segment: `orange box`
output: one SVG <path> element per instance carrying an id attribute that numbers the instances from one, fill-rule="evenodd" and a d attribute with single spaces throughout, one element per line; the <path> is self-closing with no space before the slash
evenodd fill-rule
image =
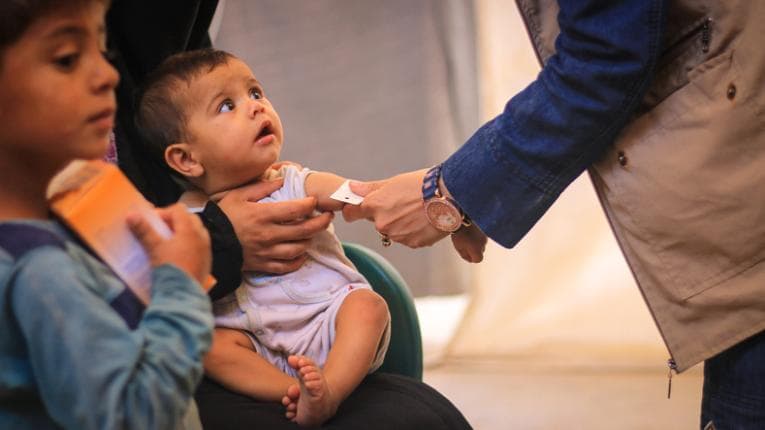
<path id="1" fill-rule="evenodd" d="M 151 278 L 151 266 L 148 256 L 141 245 L 129 229 L 126 220 L 129 213 L 136 212 L 141 213 L 158 233 L 164 237 L 172 236 L 172 232 L 162 219 L 157 215 L 152 204 L 146 200 L 121 171 L 115 165 L 99 160 L 76 160 L 55 177 L 48 188 L 49 201 L 52 211 L 88 245 L 126 284 L 144 304 L 148 304 L 150 300 Z M 216 281 L 211 275 L 205 282 L 205 287 L 212 286 Z"/>

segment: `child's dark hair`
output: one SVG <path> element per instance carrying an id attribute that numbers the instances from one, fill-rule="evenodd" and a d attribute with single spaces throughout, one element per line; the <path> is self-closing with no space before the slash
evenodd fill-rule
<path id="1" fill-rule="evenodd" d="M 0 3 L 0 55 L 4 54 L 5 49 L 19 39 L 34 21 L 51 13 L 61 10 L 72 10 L 96 2 L 102 3 L 107 7 L 112 3 L 108 0 L 2 0 Z"/>
<path id="2" fill-rule="evenodd" d="M 149 145 L 151 150 L 159 160 L 164 160 L 164 151 L 171 144 L 181 142 L 186 139 L 186 126 L 188 118 L 178 95 L 183 91 L 182 85 L 187 85 L 195 78 L 204 73 L 210 72 L 218 66 L 227 63 L 229 59 L 235 58 L 232 54 L 219 50 L 209 48 L 179 53 L 167 58 L 154 70 L 147 77 L 142 86 L 136 99 L 136 126 Z"/>

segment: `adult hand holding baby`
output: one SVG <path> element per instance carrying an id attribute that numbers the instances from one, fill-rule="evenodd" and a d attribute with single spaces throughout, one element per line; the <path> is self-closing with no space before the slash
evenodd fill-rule
<path id="1" fill-rule="evenodd" d="M 331 212 L 313 216 L 317 201 L 312 197 L 281 202 L 258 203 L 259 200 L 269 195 L 282 187 L 284 180 L 260 181 L 251 185 L 231 190 L 217 204 L 229 219 L 242 246 L 244 270 L 259 271 L 277 274 L 292 272 L 300 268 L 307 258 L 306 251 L 312 237 L 327 228 L 334 216 Z"/>

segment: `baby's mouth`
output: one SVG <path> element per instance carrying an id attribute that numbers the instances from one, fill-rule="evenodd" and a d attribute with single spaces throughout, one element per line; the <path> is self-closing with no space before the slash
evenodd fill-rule
<path id="1" fill-rule="evenodd" d="M 273 133 L 270 127 L 264 127 L 261 131 L 258 136 L 258 138 L 260 138 Z"/>
<path id="2" fill-rule="evenodd" d="M 266 122 L 261 129 L 255 139 L 255 145 L 263 144 L 267 144 L 272 142 L 274 137 L 275 136 L 270 122 Z"/>
<path id="3" fill-rule="evenodd" d="M 263 126 L 256 138 L 256 140 L 257 140 L 271 134 L 273 134 L 273 131 L 271 127 L 271 123 L 270 122 L 266 122 Z"/>

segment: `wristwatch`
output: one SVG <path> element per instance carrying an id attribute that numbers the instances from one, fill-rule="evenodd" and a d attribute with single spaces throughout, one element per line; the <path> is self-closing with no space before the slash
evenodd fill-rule
<path id="1" fill-rule="evenodd" d="M 469 227 L 470 221 L 455 201 L 448 197 L 441 195 L 438 184 L 441 175 L 442 163 L 430 169 L 426 174 L 423 180 L 422 189 L 425 213 L 428 220 L 433 227 L 443 232 L 454 233 L 464 225 Z"/>

